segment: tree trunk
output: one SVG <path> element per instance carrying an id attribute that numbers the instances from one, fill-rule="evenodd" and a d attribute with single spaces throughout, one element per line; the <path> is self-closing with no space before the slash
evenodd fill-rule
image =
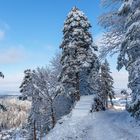
<path id="1" fill-rule="evenodd" d="M 108 110 L 108 94 L 106 97 L 106 107 Z"/>
<path id="2" fill-rule="evenodd" d="M 52 102 L 51 105 L 51 112 L 52 124 L 52 128 L 55 126 L 56 122 L 55 114 Z"/>
<path id="3" fill-rule="evenodd" d="M 80 84 L 79 79 L 80 81 L 79 77 L 79 73 L 80 72 L 76 73 L 76 84 L 77 82 L 76 87 L 75 100 L 76 101 L 80 100 Z"/>
<path id="4" fill-rule="evenodd" d="M 42 129 L 40 125 L 40 140 L 42 139 Z"/>
<path id="5" fill-rule="evenodd" d="M 34 140 L 37 140 L 36 135 L 36 131 L 35 120 L 34 121 Z"/>

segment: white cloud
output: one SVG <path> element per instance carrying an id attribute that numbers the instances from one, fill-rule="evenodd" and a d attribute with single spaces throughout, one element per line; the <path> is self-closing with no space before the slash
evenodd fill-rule
<path id="1" fill-rule="evenodd" d="M 4 21 L 0 21 L 0 41 L 4 40 L 6 36 L 7 31 L 10 30 L 10 26 L 5 22 Z"/>
<path id="2" fill-rule="evenodd" d="M 3 40 L 5 38 L 5 34 L 6 34 L 4 30 L 0 30 L 0 40 Z"/>
<path id="3" fill-rule="evenodd" d="M 0 52 L 0 64 L 10 64 L 19 62 L 25 58 L 25 54 L 24 49 L 22 45 L 18 45 L 20 46 L 13 47 L 9 47 L 5 49 L 2 49 Z"/>

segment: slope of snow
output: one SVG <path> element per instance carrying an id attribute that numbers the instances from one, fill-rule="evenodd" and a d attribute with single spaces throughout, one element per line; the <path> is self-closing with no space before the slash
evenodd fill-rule
<path id="1" fill-rule="evenodd" d="M 126 111 L 122 110 L 111 110 L 98 112 L 90 113 L 89 114 L 92 101 L 92 96 L 83 96 L 85 97 L 81 97 L 81 99 L 76 105 L 72 112 L 68 115 L 64 117 L 57 123 L 53 130 L 49 131 L 51 132 L 42 140 L 92 140 L 105 140 L 103 139 L 110 140 L 140 140 L 140 126 L 136 125 L 133 120 Z"/>

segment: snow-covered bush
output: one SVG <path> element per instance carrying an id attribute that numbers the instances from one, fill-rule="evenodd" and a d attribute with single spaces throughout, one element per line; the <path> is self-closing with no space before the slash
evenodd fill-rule
<path id="1" fill-rule="evenodd" d="M 95 95 L 93 99 L 93 101 L 91 111 L 92 112 L 104 111 L 105 109 L 105 107 L 102 100 L 99 96 Z"/>

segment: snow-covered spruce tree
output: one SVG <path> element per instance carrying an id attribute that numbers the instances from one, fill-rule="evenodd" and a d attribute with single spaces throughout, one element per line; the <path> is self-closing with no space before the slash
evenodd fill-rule
<path id="1" fill-rule="evenodd" d="M 113 84 L 114 82 L 112 76 L 110 74 L 111 72 L 110 71 L 109 64 L 105 58 L 105 62 L 101 65 L 101 90 L 102 94 L 100 95 L 103 95 L 102 99 L 105 107 L 108 108 L 108 99 L 109 97 L 112 107 L 113 105 L 112 99 L 115 98 L 114 95 L 115 93 L 113 87 L 114 89 Z"/>
<path id="2" fill-rule="evenodd" d="M 93 88 L 95 93 L 94 96 L 92 105 L 91 112 L 93 112 L 105 110 L 105 107 L 103 101 L 104 101 L 102 97 L 103 97 L 102 93 L 103 95 L 101 88 L 101 78 L 100 73 L 96 73 L 96 77 L 94 76 L 95 79 L 93 80 L 92 81 Z"/>
<path id="3" fill-rule="evenodd" d="M 121 47 L 120 53 L 118 59 L 118 70 L 120 70 L 124 65 L 129 74 L 129 83 L 128 85 L 129 87 L 132 91 L 132 101 L 127 107 L 127 109 L 135 118 L 140 119 L 140 78 L 140 0 L 124 0 L 123 4 L 122 5 L 119 10 L 119 15 L 123 17 L 125 20 L 125 28 L 126 32 L 122 42 Z"/>
<path id="4" fill-rule="evenodd" d="M 31 80 L 32 82 L 32 71 L 29 69 L 28 69 L 24 71 L 24 76 L 23 81 L 20 86 L 19 89 L 20 87 L 20 93 L 23 95 L 19 96 L 20 101 L 21 100 L 24 100 L 28 98 L 26 97 L 31 97 L 32 95 L 33 88 L 32 90 L 33 87 L 32 84 Z"/>
<path id="5" fill-rule="evenodd" d="M 24 71 L 24 75 L 23 82 L 22 82 L 20 87 L 19 87 L 20 89 L 20 93 L 23 95 L 19 96 L 20 101 L 21 100 L 27 100 L 25 99 L 30 98 L 32 102 L 31 109 L 28 119 L 28 123 L 26 127 L 27 131 L 28 129 L 28 134 L 26 134 L 25 138 L 29 140 L 34 139 L 36 139 L 35 121 L 33 123 L 33 119 L 31 119 L 31 112 L 33 116 L 34 115 L 33 111 L 34 105 L 34 92 L 35 92 L 33 87 L 32 76 L 32 71 L 29 69 L 28 69 Z M 35 133 L 33 133 L 34 131 Z"/>
<path id="6" fill-rule="evenodd" d="M 29 69 L 28 69 L 24 71 L 24 76 L 23 81 L 20 86 L 19 89 L 20 87 L 20 93 L 23 95 L 19 96 L 20 101 L 21 100 L 26 100 L 27 98 L 31 98 L 32 103 L 31 108 L 31 109 L 30 113 L 34 111 L 31 110 L 33 110 L 34 104 L 33 99 L 34 95 L 34 91 L 32 79 L 32 71 Z M 33 130 L 35 133 L 34 129 L 35 129 L 34 125 L 35 126 L 33 122 L 30 118 L 30 114 L 29 116 L 28 119 L 28 123 L 26 127 L 27 127 L 26 129 L 28 130 L 28 134 L 27 139 L 31 140 L 32 139 L 36 138 L 36 134 L 35 136 L 33 132 L 32 134 Z"/>
<path id="7" fill-rule="evenodd" d="M 60 48 L 62 48 L 62 56 L 61 61 L 62 67 L 62 71 L 60 75 L 60 80 L 64 87 L 65 93 L 70 96 L 73 102 L 74 102 L 79 99 L 81 94 L 82 95 L 93 94 L 94 92 L 90 84 L 89 76 L 94 69 L 98 73 L 99 68 L 99 64 L 97 56 L 92 52 L 92 48 L 97 51 L 97 47 L 93 44 L 93 40 L 91 34 L 89 30 L 91 26 L 86 16 L 78 8 L 74 7 L 72 9 L 68 15 L 66 20 L 64 24 L 63 35 L 63 40 L 61 45 Z"/>
<path id="8" fill-rule="evenodd" d="M 52 105 L 51 99 L 52 100 L 51 95 L 49 95 L 49 71 L 43 68 L 37 68 L 37 70 L 32 70 L 34 71 L 28 70 L 25 71 L 25 76 L 22 84 L 21 85 L 21 90 L 19 90 L 23 93 L 23 97 L 28 97 L 30 98 L 32 103 L 31 106 L 30 114 L 29 114 L 27 127 L 28 133 L 26 137 L 28 140 L 36 139 L 43 136 L 43 134 L 47 132 L 53 126 L 55 122 L 54 117 L 54 111 L 53 113 L 51 109 Z"/>

